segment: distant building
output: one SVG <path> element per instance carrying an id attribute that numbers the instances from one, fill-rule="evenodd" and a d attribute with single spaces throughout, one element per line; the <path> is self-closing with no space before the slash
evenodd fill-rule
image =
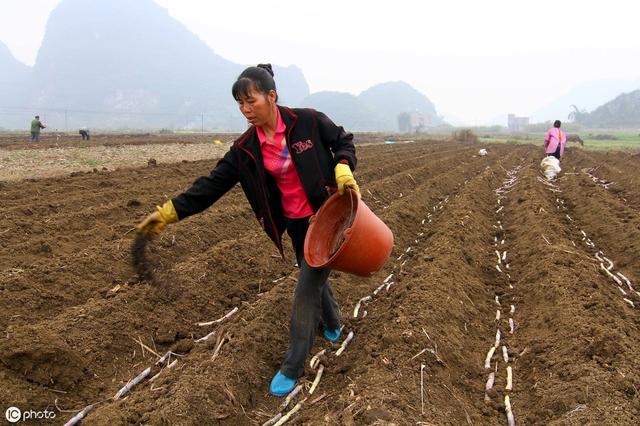
<path id="1" fill-rule="evenodd" d="M 431 114 L 422 113 L 418 112 L 410 112 L 408 113 L 401 113 L 398 117 L 398 123 L 399 131 L 403 133 L 409 133 L 418 132 L 425 128 L 433 126 L 433 118 Z"/>
<path id="2" fill-rule="evenodd" d="M 518 117 L 513 114 L 508 114 L 508 129 L 513 132 L 518 132 L 525 131 L 527 126 L 529 125 L 529 117 Z"/>

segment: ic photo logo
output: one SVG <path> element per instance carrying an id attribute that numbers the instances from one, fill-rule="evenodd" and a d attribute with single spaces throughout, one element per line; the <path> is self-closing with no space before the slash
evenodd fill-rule
<path id="1" fill-rule="evenodd" d="M 38 411 L 30 410 L 22 412 L 19 408 L 13 406 L 8 408 L 5 412 L 5 417 L 8 422 L 12 423 L 16 423 L 20 421 L 32 420 L 49 419 L 55 419 L 56 413 L 53 411 L 46 410 L 42 411 Z"/>
<path id="2" fill-rule="evenodd" d="M 10 407 L 6 410 L 5 414 L 6 420 L 10 422 L 11 423 L 15 423 L 21 420 L 22 414 L 20 409 L 16 407 Z"/>

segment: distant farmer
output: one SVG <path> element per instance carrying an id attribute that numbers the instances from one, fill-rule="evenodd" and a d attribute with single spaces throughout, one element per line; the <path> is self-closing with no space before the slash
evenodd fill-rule
<path id="1" fill-rule="evenodd" d="M 41 129 L 43 129 L 47 127 L 41 123 L 39 115 L 36 115 L 34 119 L 31 122 L 31 141 L 34 142 L 39 142 L 40 133 Z"/>
<path id="2" fill-rule="evenodd" d="M 90 132 L 88 128 L 87 127 L 83 127 L 79 130 L 79 134 L 82 136 L 82 140 L 90 140 Z"/>
<path id="3" fill-rule="evenodd" d="M 549 129 L 546 133 L 544 140 L 545 151 L 548 156 L 553 156 L 559 160 L 562 158 L 567 140 L 565 132 L 560 129 L 561 125 L 560 120 L 555 120 L 553 127 Z"/>
<path id="4" fill-rule="evenodd" d="M 260 225 L 283 255 L 282 237 L 285 231 L 290 235 L 300 271 L 294 295 L 289 330 L 289 347 L 283 362 L 270 383 L 269 390 L 274 396 L 284 396 L 293 390 L 304 369 L 304 364 L 310 352 L 317 332 L 321 325 L 324 338 L 335 343 L 341 335 L 339 310 L 328 281 L 330 270 L 326 268 L 314 269 L 304 259 L 304 242 L 310 219 L 335 190 L 343 195 L 346 187 L 360 193 L 352 172 L 357 164 L 353 135 L 334 123 L 324 114 L 313 109 L 284 107 L 277 104 L 278 96 L 271 66 L 262 64 L 244 70 L 233 85 L 231 92 L 241 112 L 250 124 L 249 129 L 237 139 L 209 175 L 198 178 L 188 190 L 168 201 L 137 226 L 140 233 L 157 234 L 167 225 L 201 212 L 212 205 L 239 182 Z"/>

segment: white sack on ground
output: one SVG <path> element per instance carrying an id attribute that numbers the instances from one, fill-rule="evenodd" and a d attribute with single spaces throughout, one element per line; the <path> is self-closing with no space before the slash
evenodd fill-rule
<path id="1" fill-rule="evenodd" d="M 547 156 L 541 161 L 540 166 L 546 178 L 550 180 L 556 177 L 561 170 L 560 163 L 558 159 L 552 156 Z"/>

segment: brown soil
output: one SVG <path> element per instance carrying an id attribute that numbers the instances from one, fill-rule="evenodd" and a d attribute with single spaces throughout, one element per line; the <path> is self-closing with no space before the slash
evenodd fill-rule
<path id="1" fill-rule="evenodd" d="M 506 424 L 504 396 L 509 395 L 517 424 L 637 424 L 640 417 L 640 295 L 618 284 L 600 267 L 602 254 L 613 262 L 612 273 L 622 272 L 640 292 L 640 192 L 637 185 L 638 158 L 623 153 L 594 153 L 574 149 L 563 162 L 563 172 L 552 188 L 539 181 L 540 149 L 521 145 L 490 145 L 488 157 L 476 157 L 478 145 L 422 141 L 417 143 L 361 146 L 357 176 L 364 202 L 394 231 L 395 247 L 389 263 L 370 280 L 336 272 L 331 277 L 346 331 L 356 335 L 342 356 L 335 356 L 336 347 L 318 337 L 313 351 L 331 349 L 321 360 L 326 370 L 313 396 L 303 391 L 304 404 L 291 420 L 292 424 Z M 0 182 L 0 330 L 0 407 L 55 411 L 60 424 L 89 404 L 101 402 L 88 414 L 86 424 L 261 424 L 280 411 L 282 399 L 269 396 L 267 386 L 286 350 L 288 319 L 296 272 L 290 247 L 283 262 L 272 243 L 264 236 L 240 190 L 235 188 L 208 211 L 165 229 L 162 235 L 137 248 L 152 262 L 153 281 L 140 280 L 131 262 L 134 225 L 157 206 L 216 165 L 214 159 L 34 180 Z M 151 383 L 143 380 L 125 399 L 109 400 L 127 382 L 148 367 L 160 372 L 149 349 L 161 355 L 170 349 L 180 355 L 176 364 Z M 355 304 L 378 288 L 391 273 L 388 286 L 363 305 L 357 318 L 352 317 Z M 617 182 L 606 189 L 581 170 L 600 165 L 598 178 Z M 488 370 L 484 368 L 485 356 L 501 330 L 501 341 Z M 236 306 L 238 313 L 216 325 L 201 327 L 195 323 L 220 318 Z M 485 395 L 485 383 L 490 372 L 495 371 L 495 387 Z M 505 391 L 507 366 L 513 370 L 513 390 Z M 302 382 L 309 385 L 316 373 L 308 364 Z M 517 179 L 497 194 L 511 175 Z M 194 340 L 215 331 L 205 343 Z M 510 334 L 509 317 L 515 321 L 515 332 Z M 502 346 L 507 348 L 508 363 L 503 360 Z"/>
<path id="2" fill-rule="evenodd" d="M 9 150 L 26 149 L 66 148 L 73 147 L 102 146 L 142 145 L 165 144 L 177 143 L 184 144 L 193 144 L 209 142 L 216 139 L 226 142 L 232 141 L 235 135 L 231 134 L 187 134 L 183 135 L 167 134 L 104 134 L 92 135 L 90 140 L 84 142 L 79 134 L 58 134 L 50 132 L 43 132 L 40 137 L 40 141 L 36 143 L 30 142 L 30 135 L 27 133 L 20 135 L 10 134 L 0 135 L 0 148 Z"/>

